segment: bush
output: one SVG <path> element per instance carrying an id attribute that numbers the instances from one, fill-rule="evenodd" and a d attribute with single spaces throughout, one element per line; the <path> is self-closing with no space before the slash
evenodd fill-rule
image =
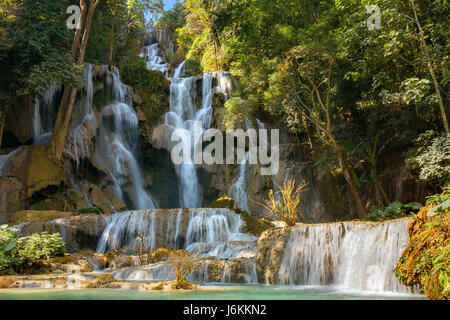
<path id="1" fill-rule="evenodd" d="M 155 124 L 165 112 L 167 112 L 169 108 L 170 90 L 170 81 L 159 71 L 151 70 L 147 69 L 146 62 L 142 59 L 135 63 L 124 65 L 121 69 L 121 74 L 123 82 L 135 89 L 135 93 L 139 95 L 142 99 L 141 107 L 149 124 Z"/>
<path id="2" fill-rule="evenodd" d="M 35 234 L 22 238 L 18 238 L 16 233 L 12 231 L 8 225 L 2 225 L 0 228 L 0 274 L 10 274 L 14 272 L 24 273 L 33 268 L 31 267 L 39 260 L 43 260 L 47 261 L 55 257 L 64 255 L 65 251 L 65 243 L 60 240 L 60 233 L 50 234 L 45 232 L 41 234 Z"/>
<path id="3" fill-rule="evenodd" d="M 87 207 L 83 207 L 77 210 L 77 214 L 101 214 L 101 209 L 96 206 L 85 206 Z"/>
<path id="4" fill-rule="evenodd" d="M 189 60 L 189 59 L 185 61 L 184 69 L 185 67 L 185 75 L 190 77 L 194 77 L 202 73 L 202 69 L 201 65 L 198 61 L 194 60 Z"/>
<path id="5" fill-rule="evenodd" d="M 413 168 L 418 170 L 420 180 L 433 182 L 440 186 L 445 185 L 450 182 L 450 135 L 445 134 L 435 137 L 429 143 L 429 138 L 433 136 L 433 131 L 429 131 L 419 136 L 416 140 L 416 145 L 419 145 L 416 150 L 417 155 L 410 158 L 408 161 L 412 166 Z"/>
<path id="6" fill-rule="evenodd" d="M 436 206 L 448 200 L 450 200 L 450 185 L 447 186 L 443 188 L 444 192 L 442 194 L 438 194 L 426 197 L 427 201 L 426 200 L 426 205 L 432 205 Z"/>
<path id="7" fill-rule="evenodd" d="M 422 206 L 420 203 L 414 202 L 406 204 L 403 204 L 399 201 L 395 201 L 383 209 L 379 209 L 378 207 L 374 206 L 371 207 L 368 215 L 367 220 L 372 221 L 381 221 L 401 218 L 406 217 L 414 212 L 418 211 Z"/>

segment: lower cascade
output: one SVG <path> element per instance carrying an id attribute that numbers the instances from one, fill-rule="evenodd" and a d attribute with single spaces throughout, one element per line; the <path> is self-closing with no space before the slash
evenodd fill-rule
<path id="1" fill-rule="evenodd" d="M 335 285 L 345 289 L 375 291 L 379 292 L 414 293 L 415 290 L 402 285 L 394 276 L 393 270 L 409 239 L 407 231 L 408 219 L 404 219 L 377 224 L 369 223 L 341 223 L 305 226 L 293 228 L 291 235 L 287 243 L 282 261 L 278 273 L 278 283 L 285 285 Z"/>
<path id="2" fill-rule="evenodd" d="M 190 279 L 194 281 L 231 283 L 231 262 L 235 269 L 233 274 L 238 274 L 239 281 L 245 283 L 257 283 L 255 259 L 256 255 L 256 237 L 242 233 L 243 221 L 239 215 L 228 209 L 174 209 L 168 210 L 163 209 L 159 210 L 144 210 L 119 213 L 107 218 L 106 225 L 97 246 L 97 252 L 104 253 L 112 249 L 121 249 L 131 254 L 135 253 L 140 241 L 136 234 L 143 234 L 145 243 L 151 251 L 162 247 L 174 249 L 185 249 L 193 253 L 198 253 L 199 257 Z M 149 265 L 118 270 L 113 273 L 115 278 L 123 280 L 165 280 L 172 277 L 170 263 L 162 262 Z M 221 274 L 216 274 L 219 269 Z"/>

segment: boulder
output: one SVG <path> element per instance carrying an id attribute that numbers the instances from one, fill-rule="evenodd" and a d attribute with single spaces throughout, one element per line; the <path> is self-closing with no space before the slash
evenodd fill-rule
<path id="1" fill-rule="evenodd" d="M 25 189 L 25 194 L 28 199 L 35 193 L 41 190 L 51 187 L 59 188 L 61 185 L 66 184 L 65 174 L 61 163 L 55 158 L 47 153 L 44 147 L 38 146 L 27 146 L 19 148 L 19 150 L 8 163 L 7 167 L 3 169 L 3 176 L 14 177 L 22 183 Z"/>
<path id="2" fill-rule="evenodd" d="M 170 260 L 170 258 L 179 257 L 186 257 L 190 255 L 190 251 L 182 249 L 180 250 L 172 250 L 164 248 L 160 248 L 149 255 L 147 262 L 149 263 L 153 263 Z"/>
<path id="3" fill-rule="evenodd" d="M 95 250 L 99 239 L 106 225 L 105 216 L 103 215 L 97 215 L 88 214 L 84 215 L 80 215 L 65 217 L 49 221 L 39 221 L 27 223 L 21 226 L 19 236 L 22 237 L 37 233 L 47 232 L 50 233 L 60 233 L 66 243 L 66 248 L 68 252 L 78 252 L 84 249 Z"/>
<path id="4" fill-rule="evenodd" d="M 102 274 L 102 275 L 93 280 L 87 282 L 82 285 L 82 288 L 106 288 L 106 287 L 110 288 L 112 287 L 107 285 L 111 283 L 118 281 L 110 274 Z M 117 286 L 118 289 L 121 286 Z"/>
<path id="5" fill-rule="evenodd" d="M 78 254 L 71 255 L 66 253 L 64 257 L 60 257 L 54 258 L 50 260 L 50 271 L 53 272 L 76 273 L 80 272 L 82 273 L 87 272 L 91 272 L 94 270 L 94 266 L 85 258 Z"/>
<path id="6" fill-rule="evenodd" d="M 127 207 L 126 206 L 116 195 L 112 187 L 110 186 L 105 189 L 104 192 L 105 197 L 109 200 L 115 210 L 119 212 L 122 211 L 126 210 Z"/>
<path id="7" fill-rule="evenodd" d="M 110 214 L 114 213 L 114 211 L 108 199 L 102 191 L 97 185 L 93 184 L 83 184 L 81 187 L 84 193 L 88 195 L 89 200 L 93 206 L 97 206 L 102 212 L 106 214 Z M 125 205 L 122 205 L 117 202 L 116 203 L 119 207 L 123 207 Z"/>
<path id="8" fill-rule="evenodd" d="M 0 289 L 8 288 L 9 287 L 16 282 L 15 281 L 12 277 L 5 276 L 1 276 L 0 279 Z"/>
<path id="9" fill-rule="evenodd" d="M 140 286 L 138 290 L 141 291 L 158 291 L 162 290 L 166 291 L 171 290 L 190 290 L 197 289 L 197 286 L 188 281 L 180 281 L 173 280 L 169 281 L 165 281 L 154 284 L 144 284 Z"/>
<path id="10" fill-rule="evenodd" d="M 259 281 L 273 284 L 278 282 L 278 271 L 282 262 L 286 245 L 289 240 L 292 228 L 281 228 L 279 229 L 269 229 L 262 234 L 258 241 L 258 253 L 256 259 L 256 267 Z"/>

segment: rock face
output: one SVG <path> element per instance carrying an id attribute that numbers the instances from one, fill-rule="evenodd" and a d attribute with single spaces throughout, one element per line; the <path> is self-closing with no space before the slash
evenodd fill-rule
<path id="1" fill-rule="evenodd" d="M 5 276 L 1 276 L 0 279 L 0 289 L 4 289 L 9 287 L 15 282 L 13 278 L 11 277 Z"/>
<path id="2" fill-rule="evenodd" d="M 60 233 L 62 238 L 66 243 L 66 248 L 68 252 L 76 252 L 84 250 L 82 249 L 96 250 L 96 246 L 106 225 L 105 216 L 101 215 L 76 215 L 78 216 L 73 216 L 61 218 L 50 221 L 40 221 L 25 223 L 19 227 L 20 231 L 19 235 L 22 237 L 37 233 L 47 232 L 50 233 Z"/>
<path id="3" fill-rule="evenodd" d="M 6 214 L 25 209 L 26 206 L 37 193 L 48 189 L 58 190 L 66 184 L 65 172 L 59 162 L 46 153 L 44 147 L 36 146 L 24 146 L 6 155 L 2 165 L 0 180 L 0 208 L 4 214 Z"/>
<path id="4" fill-rule="evenodd" d="M 7 223 L 11 225 L 15 225 L 21 223 L 40 222 L 49 221 L 69 216 L 74 214 L 71 212 L 64 212 L 53 210 L 46 211 L 28 210 L 23 210 L 14 213 L 10 216 L 9 220 L 5 221 Z"/>
<path id="5" fill-rule="evenodd" d="M 410 286 L 418 286 L 422 288 L 428 300 L 450 300 L 450 292 L 444 288 L 442 279 L 447 279 L 450 266 L 449 251 L 450 253 L 450 208 L 442 209 L 439 213 L 433 210 L 434 205 L 430 205 L 422 208 L 417 215 L 408 223 L 408 232 L 410 237 L 410 241 L 402 254 L 394 271 L 403 283 Z M 436 207 L 445 207 L 445 202 Z"/>
<path id="6" fill-rule="evenodd" d="M 266 283 L 278 283 L 278 272 L 285 253 L 286 245 L 291 235 L 291 228 L 280 228 L 278 229 L 273 229 L 265 231 L 258 240 L 258 253 L 256 259 L 256 268 L 258 276 L 258 279 Z"/>

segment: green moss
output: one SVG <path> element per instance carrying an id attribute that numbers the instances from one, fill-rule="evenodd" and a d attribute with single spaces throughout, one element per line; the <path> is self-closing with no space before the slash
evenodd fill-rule
<path id="1" fill-rule="evenodd" d="M 199 62 L 195 60 L 189 59 L 185 61 L 184 69 L 185 67 L 185 75 L 189 77 L 194 77 L 198 75 L 203 73 L 203 70 L 201 65 L 200 62 Z"/>
<path id="2" fill-rule="evenodd" d="M 255 217 L 250 215 L 247 211 L 240 210 L 235 208 L 235 204 L 234 200 L 228 197 L 224 196 L 216 200 L 211 206 L 213 208 L 225 208 L 233 210 L 238 214 L 240 214 L 245 223 L 246 227 L 246 231 L 251 234 L 259 237 L 263 232 L 273 227 L 272 223 L 268 220 L 263 218 L 264 219 L 259 219 Z"/>
<path id="3" fill-rule="evenodd" d="M 121 76 L 124 83 L 134 88 L 137 95 L 142 99 L 139 103 L 145 116 L 148 125 L 153 125 L 159 120 L 160 116 L 166 112 L 169 108 L 170 90 L 170 82 L 161 72 L 147 69 L 146 65 L 144 60 L 140 60 L 134 63 L 122 66 L 121 71 Z"/>
<path id="4" fill-rule="evenodd" d="M 410 238 L 410 242 L 402 254 L 394 271 L 395 276 L 404 284 L 409 286 L 418 285 L 422 288 L 427 298 L 435 300 L 450 299 L 450 210 L 438 214 L 434 216 L 429 216 L 428 212 L 434 205 L 430 205 L 422 208 L 415 218 L 409 223 L 408 228 Z"/>
<path id="5" fill-rule="evenodd" d="M 85 206 L 87 207 L 83 207 L 77 210 L 77 214 L 101 214 L 101 209 L 96 206 Z"/>

